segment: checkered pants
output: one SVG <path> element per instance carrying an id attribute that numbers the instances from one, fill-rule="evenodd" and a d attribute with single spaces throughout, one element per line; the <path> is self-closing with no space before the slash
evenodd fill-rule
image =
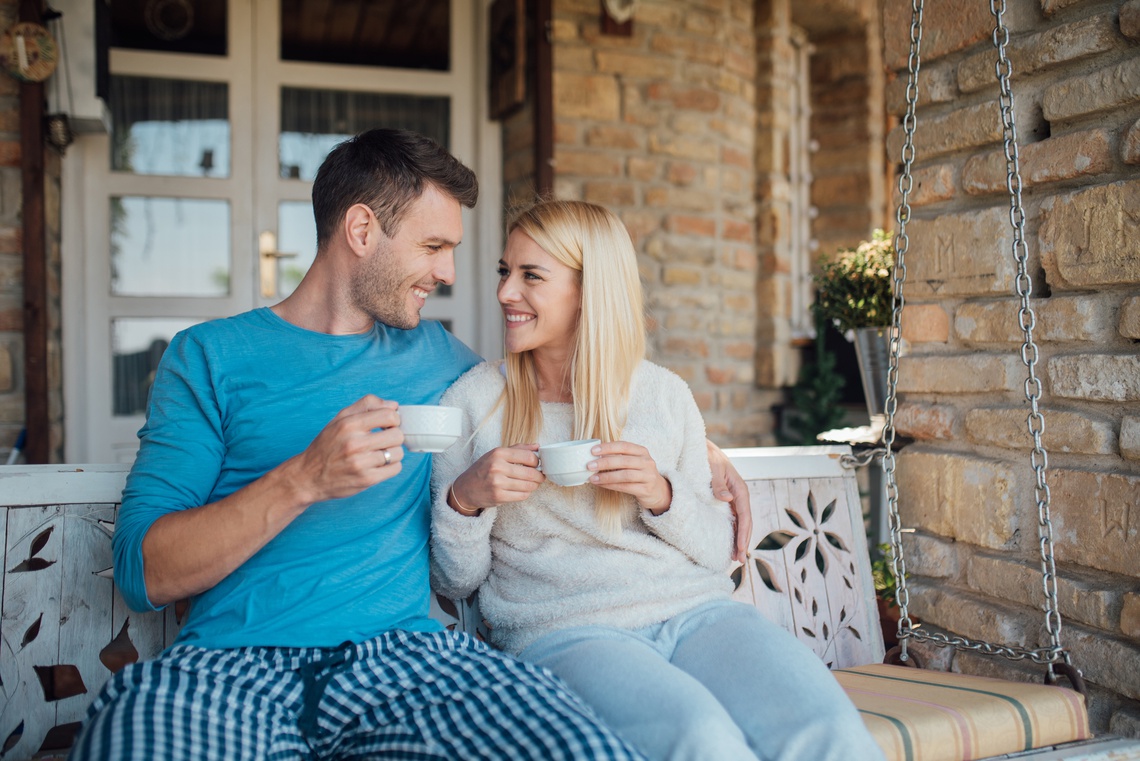
<path id="1" fill-rule="evenodd" d="M 592 712 L 552 674 L 492 650 L 465 634 L 392 631 L 363 643 L 331 648 L 248 648 L 213 650 L 178 645 L 156 660 L 135 664 L 114 675 L 94 701 L 70 758 L 110 760 L 199 759 L 278 761 L 300 759 L 511 759 L 643 759 L 601 724 Z"/>

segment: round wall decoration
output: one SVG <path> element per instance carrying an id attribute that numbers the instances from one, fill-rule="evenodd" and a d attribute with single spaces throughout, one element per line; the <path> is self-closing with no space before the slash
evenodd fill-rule
<path id="1" fill-rule="evenodd" d="M 15 24 L 0 37 L 0 66 L 17 80 L 28 82 L 41 82 L 52 74 L 58 62 L 59 52 L 55 41 L 44 26 L 31 22 L 21 22 Z"/>

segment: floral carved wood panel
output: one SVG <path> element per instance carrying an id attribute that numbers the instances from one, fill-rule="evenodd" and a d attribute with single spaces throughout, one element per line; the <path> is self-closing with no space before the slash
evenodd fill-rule
<path id="1" fill-rule="evenodd" d="M 795 635 L 834 669 L 881 661 L 883 652 L 862 520 L 861 505 L 853 478 L 788 479 L 749 481 L 754 523 L 748 562 L 733 574 L 737 583 L 736 598 L 754 604 L 771 619 Z"/>
<path id="2" fill-rule="evenodd" d="M 0 508 L 1 537 L 3 552 L 3 586 L 0 601 L 0 760 L 28 759 L 39 752 L 68 747 L 92 699 L 113 672 L 134 661 L 155 656 L 172 640 L 177 628 L 172 605 L 167 612 L 139 614 L 127 610 L 113 585 L 111 539 L 114 530 L 115 506 L 110 504 L 72 504 Z"/>

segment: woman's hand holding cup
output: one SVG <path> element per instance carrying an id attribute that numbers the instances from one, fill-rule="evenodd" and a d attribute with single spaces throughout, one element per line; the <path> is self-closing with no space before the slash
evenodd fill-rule
<path id="1" fill-rule="evenodd" d="M 649 451 L 644 446 L 622 441 L 598 444 L 591 452 L 598 457 L 586 467 L 595 472 L 590 478 L 590 484 L 628 494 L 635 498 L 638 503 L 657 516 L 670 508 L 672 497 L 672 489 L 668 479 L 661 475 Z"/>
<path id="2" fill-rule="evenodd" d="M 520 444 L 512 446 L 496 448 L 483 455 L 467 470 L 457 478 L 452 487 L 453 496 L 466 508 L 479 510 L 501 504 L 526 500 L 546 479 L 538 467 L 537 444 Z"/>

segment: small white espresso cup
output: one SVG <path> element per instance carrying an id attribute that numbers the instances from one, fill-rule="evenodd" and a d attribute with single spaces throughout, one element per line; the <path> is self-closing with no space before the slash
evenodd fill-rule
<path id="1" fill-rule="evenodd" d="M 601 443 L 598 439 L 567 441 L 539 447 L 540 468 L 547 478 L 557 485 L 567 487 L 585 484 L 593 472 L 587 469 L 587 464 L 597 458 L 591 452 L 592 448 Z"/>
<path id="2" fill-rule="evenodd" d="M 404 434 L 404 444 L 410 452 L 442 452 L 456 442 L 462 433 L 462 411 L 455 407 L 428 405 L 401 405 L 398 410 L 401 422 L 400 427 Z"/>

